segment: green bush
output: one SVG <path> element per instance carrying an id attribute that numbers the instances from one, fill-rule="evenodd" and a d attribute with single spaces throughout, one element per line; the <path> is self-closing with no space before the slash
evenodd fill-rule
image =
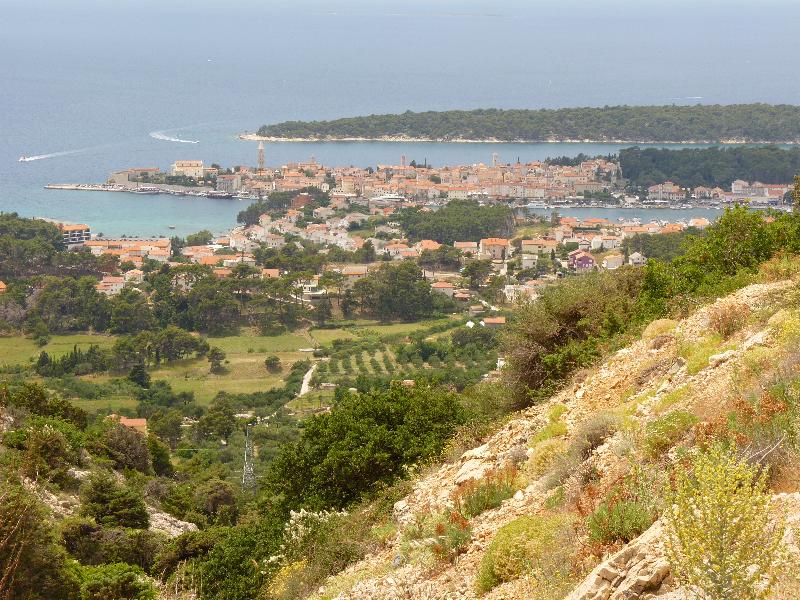
<path id="1" fill-rule="evenodd" d="M 538 478 L 545 474 L 553 465 L 558 457 L 563 455 L 567 447 L 567 443 L 562 439 L 548 439 L 538 443 L 534 448 L 526 465 L 526 473 L 533 478 Z"/>
<path id="2" fill-rule="evenodd" d="M 462 485 L 456 496 L 456 508 L 465 518 L 471 518 L 483 512 L 500 506 L 503 501 L 511 497 L 515 492 L 514 482 L 516 475 L 516 468 L 508 468 L 503 470 L 489 472 L 480 480 L 471 480 Z"/>
<path id="3" fill-rule="evenodd" d="M 570 560 L 574 550 L 575 535 L 573 528 L 573 519 L 568 515 L 541 515 L 520 517 L 499 529 L 483 556 L 476 580 L 477 588 L 480 593 L 485 593 L 501 583 L 514 580 L 526 573 L 539 581 L 550 577 L 559 572 L 569 571 Z"/>
<path id="4" fill-rule="evenodd" d="M 91 476 L 84 487 L 81 499 L 81 515 L 93 517 L 100 525 L 115 527 L 148 528 L 149 519 L 144 502 L 140 494 L 129 488 L 118 485 L 110 475 L 102 473 L 98 473 Z"/>
<path id="5" fill-rule="evenodd" d="M 81 586 L 80 593 L 81 600 L 155 600 L 156 596 L 155 590 L 151 583 L 145 578 L 141 569 L 137 567 L 123 563 L 115 563 L 92 567 L 83 567 L 84 580 Z"/>
<path id="6" fill-rule="evenodd" d="M 653 521 L 650 511 L 646 505 L 636 501 L 622 500 L 609 503 L 602 503 L 595 512 L 588 517 L 587 524 L 590 540 L 602 543 L 609 543 L 617 541 L 628 542 L 635 538 L 648 528 Z"/>
<path id="7" fill-rule="evenodd" d="M 457 511 L 447 511 L 436 518 L 433 525 L 433 533 L 435 541 L 431 547 L 434 556 L 440 561 L 451 562 L 459 555 L 465 551 L 471 539 L 471 530 L 468 520 Z"/>
<path id="8" fill-rule="evenodd" d="M 645 425 L 644 446 L 644 451 L 651 458 L 656 458 L 661 454 L 670 449 L 698 421 L 696 415 L 684 410 L 675 410 Z"/>
<path id="9" fill-rule="evenodd" d="M 674 489 L 670 494 L 664 519 L 666 535 L 665 552 L 674 577 L 689 592 L 698 597 L 719 600 L 730 598 L 765 599 L 769 596 L 781 571 L 790 565 L 784 541 L 785 522 L 783 518 L 774 519 L 770 514 L 772 495 L 767 485 L 767 470 L 752 466 L 737 457 L 735 452 L 716 446 L 696 457 L 690 469 L 681 469 L 676 473 Z"/>

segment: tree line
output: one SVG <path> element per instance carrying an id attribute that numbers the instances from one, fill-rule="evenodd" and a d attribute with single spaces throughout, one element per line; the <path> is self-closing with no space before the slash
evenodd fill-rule
<path id="1" fill-rule="evenodd" d="M 800 147 L 785 149 L 776 146 L 740 147 L 723 148 L 715 147 L 674 150 L 659 148 L 627 148 L 619 150 L 619 161 L 623 176 L 636 186 L 649 186 L 670 180 L 681 186 L 688 187 L 702 186 L 729 189 L 732 182 L 738 179 L 768 183 L 789 183 L 800 170 Z"/>
<path id="2" fill-rule="evenodd" d="M 441 140 L 468 139 L 533 142 L 584 139 L 600 141 L 673 142 L 696 141 L 718 142 L 733 139 L 744 142 L 783 142 L 800 140 L 800 106 L 755 103 L 734 105 L 654 106 L 614 106 L 532 110 L 526 109 L 489 109 L 415 112 L 407 111 L 401 114 L 359 116 L 326 121 L 289 121 L 260 127 L 258 135 L 318 139 L 354 137 L 377 138 L 396 136 Z"/>

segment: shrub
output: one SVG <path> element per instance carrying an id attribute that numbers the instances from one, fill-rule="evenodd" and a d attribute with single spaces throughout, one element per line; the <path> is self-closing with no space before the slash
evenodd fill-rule
<path id="1" fill-rule="evenodd" d="M 154 600 L 156 596 L 155 590 L 150 582 L 145 578 L 141 569 L 137 567 L 123 563 L 116 563 L 92 567 L 83 567 L 84 580 L 81 586 L 80 593 L 81 600 L 107 600 L 111 599 L 138 600 Z"/>
<path id="2" fill-rule="evenodd" d="M 576 428 L 570 447 L 570 451 L 579 454 L 582 459 L 588 458 L 592 451 L 601 445 L 612 435 L 618 430 L 620 422 L 620 418 L 615 414 L 607 412 L 601 412 L 582 422 Z"/>
<path id="3" fill-rule="evenodd" d="M 738 303 L 736 304 L 718 305 L 712 306 L 709 310 L 709 324 L 711 329 L 726 339 L 736 332 L 742 329 L 746 323 L 750 312 L 749 306 Z"/>
<path id="4" fill-rule="evenodd" d="M 543 441 L 549 440 L 552 438 L 562 437 L 566 435 L 568 430 L 566 424 L 560 421 L 555 422 L 551 422 L 539 430 L 531 439 L 531 447 Z"/>
<path id="5" fill-rule="evenodd" d="M 265 358 L 264 363 L 266 370 L 271 373 L 277 373 L 281 371 L 281 362 L 278 356 L 274 355 L 271 355 Z"/>
<path id="6" fill-rule="evenodd" d="M 698 420 L 694 414 L 684 410 L 675 410 L 645 425 L 644 447 L 645 453 L 651 458 L 655 458 L 672 447 Z"/>
<path id="7" fill-rule="evenodd" d="M 60 598 L 76 598 L 79 582 L 73 570 L 69 568 L 65 551 L 57 542 L 52 524 L 43 505 L 15 479 L 7 480 L 4 473 L 0 473 L 0 597 L 9 599 L 44 600 Z"/>
<path id="8" fill-rule="evenodd" d="M 686 364 L 687 372 L 692 375 L 696 374 L 707 366 L 709 358 L 717 352 L 723 339 L 718 334 L 714 334 L 701 340 L 694 344 L 680 343 L 678 351 L 679 355 L 686 360 Z"/>
<path id="9" fill-rule="evenodd" d="M 515 492 L 514 482 L 517 472 L 515 467 L 509 467 L 500 471 L 490 471 L 480 480 L 471 480 L 462 485 L 457 492 L 455 500 L 458 512 L 468 519 L 480 514 L 485 511 L 498 507 L 505 500 L 511 497 Z"/>
<path id="10" fill-rule="evenodd" d="M 468 520 L 457 511 L 450 511 L 442 514 L 434 521 L 434 529 L 435 541 L 431 547 L 434 556 L 441 561 L 451 562 L 459 555 L 465 551 L 471 539 L 471 530 Z"/>
<path id="11" fill-rule="evenodd" d="M 563 439 L 550 439 L 538 443 L 534 448 L 526 465 L 526 473 L 533 478 L 538 478 L 545 474 L 553 465 L 558 457 L 564 454 L 568 444 Z"/>
<path id="12" fill-rule="evenodd" d="M 139 494 L 128 488 L 118 485 L 111 476 L 103 473 L 99 473 L 91 476 L 84 488 L 81 500 L 81 515 L 94 517 L 99 524 L 112 527 L 148 528 L 149 519 L 143 499 Z"/>
<path id="13" fill-rule="evenodd" d="M 538 515 L 520 517 L 499 529 L 483 556 L 476 580 L 478 591 L 484 593 L 504 582 L 515 580 L 525 573 L 529 573 L 534 579 L 541 580 L 548 578 L 559 572 L 568 571 L 574 543 L 573 519 L 567 515 Z"/>
<path id="14" fill-rule="evenodd" d="M 645 340 L 651 340 L 661 335 L 664 335 L 672 332 L 677 326 L 678 322 L 670 319 L 657 319 L 648 324 L 641 337 Z"/>
<path id="15" fill-rule="evenodd" d="M 732 598 L 747 598 L 758 599 L 768 597 L 781 570 L 785 565 L 784 522 L 771 523 L 769 511 L 771 495 L 767 487 L 767 470 L 759 471 L 736 457 L 731 451 L 715 446 L 695 459 L 691 469 L 680 469 L 676 474 L 674 489 L 670 494 L 664 519 L 667 533 L 665 551 L 675 577 L 688 590 L 701 597 L 717 600 Z"/>
<path id="16" fill-rule="evenodd" d="M 650 511 L 645 504 L 637 501 L 622 500 L 608 503 L 602 503 L 595 512 L 588 517 L 587 524 L 590 539 L 597 542 L 608 543 L 619 541 L 628 542 L 635 538 L 648 528 L 653 521 Z"/>

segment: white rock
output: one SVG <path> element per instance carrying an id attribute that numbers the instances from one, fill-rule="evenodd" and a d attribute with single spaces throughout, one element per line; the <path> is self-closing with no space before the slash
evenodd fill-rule
<path id="1" fill-rule="evenodd" d="M 455 477 L 455 483 L 460 484 L 473 479 L 481 479 L 485 473 L 489 470 L 489 465 L 478 459 L 471 459 L 462 465 Z"/>
<path id="2" fill-rule="evenodd" d="M 710 357 L 708 362 L 710 367 L 714 368 L 736 356 L 737 352 L 734 350 L 729 350 L 722 353 L 714 355 Z"/>
<path id="3" fill-rule="evenodd" d="M 474 448 L 463 453 L 461 457 L 462 460 L 467 461 L 474 459 L 479 459 L 486 458 L 489 453 L 489 448 L 488 443 L 484 444 L 484 445 Z"/>

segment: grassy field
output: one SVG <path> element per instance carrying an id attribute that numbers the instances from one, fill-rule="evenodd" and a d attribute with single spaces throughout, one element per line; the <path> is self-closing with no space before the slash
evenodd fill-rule
<path id="1" fill-rule="evenodd" d="M 330 346 L 333 341 L 340 339 L 356 339 L 356 335 L 348 330 L 342 329 L 316 329 L 309 331 L 310 336 L 316 341 L 319 346 Z"/>
<path id="2" fill-rule="evenodd" d="M 373 333 L 381 336 L 399 334 L 406 334 L 423 329 L 426 329 L 436 325 L 446 323 L 449 319 L 440 319 L 410 323 L 397 323 L 383 324 L 378 321 L 361 321 L 350 330 L 357 334 L 364 334 Z"/>
<path id="3" fill-rule="evenodd" d="M 7 365 L 24 364 L 37 357 L 42 350 L 46 351 L 52 356 L 58 357 L 71 351 L 75 344 L 85 350 L 92 344 L 105 348 L 112 347 L 115 337 L 107 335 L 75 334 L 73 335 L 57 335 L 52 337 L 50 342 L 43 348 L 38 347 L 32 339 L 21 337 L 0 337 L 0 365 Z"/>
<path id="4" fill-rule="evenodd" d="M 165 379 L 176 392 L 193 392 L 198 403 L 206 406 L 220 390 L 232 393 L 250 393 L 266 390 L 283 385 L 283 375 L 288 372 L 294 362 L 310 358 L 310 353 L 299 352 L 298 349 L 311 347 L 312 343 L 302 335 L 288 333 L 278 336 L 250 336 L 246 335 L 208 338 L 209 344 L 220 348 L 226 353 L 225 374 L 211 374 L 207 359 L 194 359 L 179 361 L 152 371 L 151 376 L 155 379 Z M 282 364 L 282 373 L 268 373 L 264 366 L 264 359 L 270 355 L 278 355 Z"/>

